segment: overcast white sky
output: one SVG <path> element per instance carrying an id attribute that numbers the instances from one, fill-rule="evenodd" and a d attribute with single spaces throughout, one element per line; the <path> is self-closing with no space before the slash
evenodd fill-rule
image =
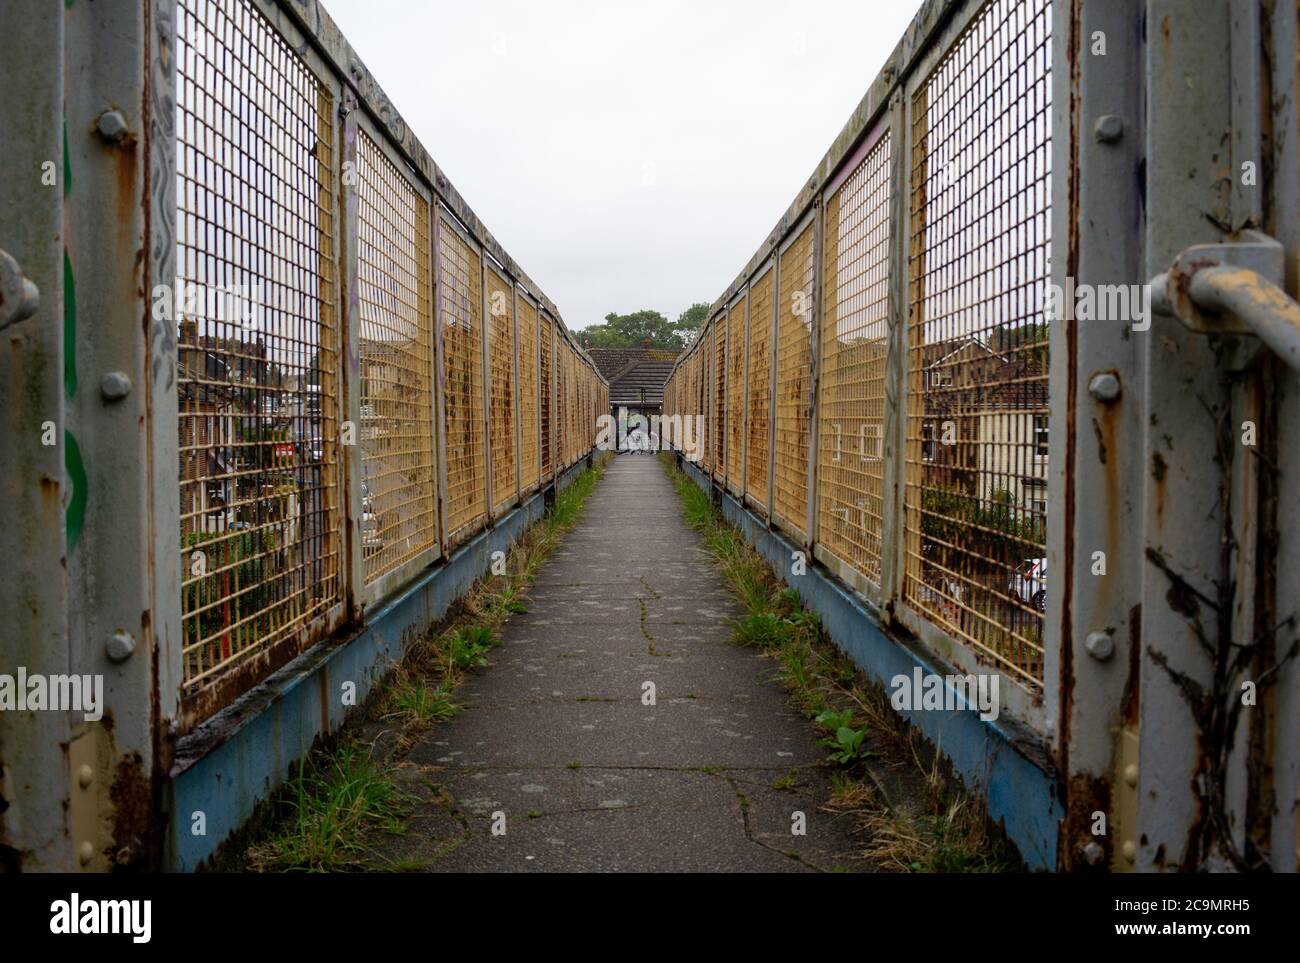
<path id="1" fill-rule="evenodd" d="M 910 0 L 648 0 L 641 2 L 478 0 L 323 0 L 326 7 L 413 130 L 489 229 L 554 302 L 572 330 L 600 322 L 608 312 L 657 309 L 673 320 L 694 301 L 711 302 L 734 279 L 807 179 L 905 30 L 919 4 Z"/>

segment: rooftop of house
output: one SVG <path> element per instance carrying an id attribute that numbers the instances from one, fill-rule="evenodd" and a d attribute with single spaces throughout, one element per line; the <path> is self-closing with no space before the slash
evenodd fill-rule
<path id="1" fill-rule="evenodd" d="M 600 372 L 609 383 L 609 400 L 612 407 L 623 405 L 637 405 L 658 406 L 662 404 L 664 385 L 671 371 L 678 352 L 674 350 L 639 347 L 635 348 L 591 348 L 587 351 Z"/>

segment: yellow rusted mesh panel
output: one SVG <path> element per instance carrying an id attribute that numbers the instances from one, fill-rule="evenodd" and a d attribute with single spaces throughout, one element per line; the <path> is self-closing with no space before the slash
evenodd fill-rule
<path id="1" fill-rule="evenodd" d="M 585 367 L 584 392 L 584 451 L 590 451 L 594 442 L 594 378 L 590 367 Z"/>
<path id="2" fill-rule="evenodd" d="M 538 310 L 527 298 L 520 297 L 517 302 L 519 349 L 519 385 L 521 440 L 520 464 L 521 468 L 521 485 L 524 490 L 535 487 L 539 478 L 539 449 L 538 348 Z"/>
<path id="3" fill-rule="evenodd" d="M 489 316 L 490 414 L 489 449 L 492 461 L 493 510 L 497 509 L 514 496 L 516 489 L 516 459 L 514 340 L 514 311 L 512 286 L 490 267 L 486 274 Z"/>
<path id="4" fill-rule="evenodd" d="M 691 360 L 691 395 L 689 401 L 693 414 L 697 417 L 696 425 L 699 431 L 695 437 L 697 464 L 703 466 L 707 448 L 708 426 L 708 409 L 703 375 L 705 354 L 702 339 Z"/>
<path id="5" fill-rule="evenodd" d="M 807 481 L 809 432 L 808 414 L 811 403 L 811 331 L 814 288 L 813 224 L 809 223 L 781 255 L 778 263 L 780 300 L 778 307 L 776 409 L 774 502 L 773 513 L 795 532 L 802 534 L 806 526 L 808 499 Z"/>
<path id="6" fill-rule="evenodd" d="M 572 442 L 571 409 L 570 402 L 571 380 L 572 376 L 571 372 L 569 348 L 567 341 L 561 339 L 560 344 L 561 381 L 559 400 L 561 406 L 560 417 L 563 432 L 561 465 L 567 467 L 571 460 Z"/>
<path id="7" fill-rule="evenodd" d="M 1048 327 L 1040 308 L 1048 280 L 1050 143 L 1049 0 L 994 0 L 983 7 L 915 95 L 913 105 L 908 398 L 905 477 L 905 598 L 934 622 L 1033 691 L 1043 678 L 1043 625 L 1048 426 Z"/>
<path id="8" fill-rule="evenodd" d="M 182 0 L 177 7 L 177 279 L 183 293 L 176 306 L 177 342 L 183 681 L 187 697 L 209 690 L 211 710 L 251 684 L 270 663 L 270 650 L 299 649 L 313 641 L 314 624 L 341 600 L 341 540 L 337 356 L 340 339 L 335 245 L 334 105 L 332 96 L 264 18 L 247 3 Z"/>
<path id="9" fill-rule="evenodd" d="M 890 220 L 890 142 L 885 134 L 826 203 L 824 214 L 823 281 L 818 454 L 818 541 L 834 555 L 874 582 L 879 583 L 883 510 L 884 392 L 888 331 Z"/>
<path id="10" fill-rule="evenodd" d="M 554 449 L 553 432 L 554 423 L 553 408 L 554 398 L 553 379 L 554 375 L 553 354 L 553 323 L 547 315 L 540 315 L 540 405 L 541 443 L 540 458 L 541 472 L 545 475 L 550 473 L 553 467 L 553 453 Z"/>
<path id="11" fill-rule="evenodd" d="M 729 454 L 727 443 L 728 410 L 727 405 L 727 318 L 724 313 L 715 320 L 713 343 L 714 434 L 715 447 L 713 469 L 720 476 L 725 472 Z"/>
<path id="12" fill-rule="evenodd" d="M 713 361 L 714 342 L 713 329 L 711 324 L 704 332 L 703 341 L 700 357 L 700 369 L 702 397 L 701 408 L 706 420 L 706 431 L 704 441 L 704 455 L 701 465 L 707 473 L 712 473 L 716 451 L 717 414 L 716 410 L 717 398 L 714 388 L 714 380 L 716 373 Z"/>
<path id="13" fill-rule="evenodd" d="M 362 538 L 365 580 L 370 581 L 424 552 L 437 543 L 432 372 L 432 317 L 429 276 L 429 205 L 363 130 L 357 140 L 358 208 L 358 283 L 361 420 L 356 438 L 362 454 Z"/>
<path id="14" fill-rule="evenodd" d="M 569 379 L 567 342 L 561 337 L 557 342 L 558 383 L 557 390 L 557 419 L 559 431 L 558 463 L 560 468 L 567 467 L 569 461 L 570 441 L 570 430 L 568 422 L 568 401 Z"/>
<path id="15" fill-rule="evenodd" d="M 726 481 L 735 490 L 739 490 L 742 483 L 745 413 L 745 321 L 747 298 L 743 298 L 729 309 L 727 319 L 729 352 L 727 357 L 726 402 L 727 422 L 726 441 L 729 454 L 726 465 Z"/>
<path id="16" fill-rule="evenodd" d="M 571 460 L 576 461 L 581 451 L 581 436 L 579 410 L 579 391 L 580 365 L 576 350 L 571 353 L 571 363 L 572 381 L 570 395 L 570 416 L 572 428 L 573 445 L 571 455 Z"/>
<path id="17" fill-rule="evenodd" d="M 446 490 L 443 495 L 448 529 L 453 538 L 463 529 L 478 522 L 486 515 L 486 452 L 484 435 L 483 384 L 482 268 L 479 253 L 468 245 L 449 223 L 444 221 L 439 233 L 439 305 L 441 338 L 443 342 L 443 373 L 446 439 L 444 454 L 446 461 Z"/>
<path id="18" fill-rule="evenodd" d="M 770 424 L 771 368 L 771 324 L 773 271 L 769 270 L 751 286 L 748 331 L 748 445 L 745 490 L 750 499 L 766 509 L 768 499 L 768 469 Z"/>

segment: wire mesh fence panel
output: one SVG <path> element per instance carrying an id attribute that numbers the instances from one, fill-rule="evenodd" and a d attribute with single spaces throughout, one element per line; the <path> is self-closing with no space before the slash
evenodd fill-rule
<path id="1" fill-rule="evenodd" d="M 572 372 L 570 347 L 567 340 L 561 339 L 559 343 L 560 369 L 561 381 L 559 399 L 563 439 L 561 462 L 562 467 L 568 467 L 572 460 L 573 445 L 571 407 Z"/>
<path id="2" fill-rule="evenodd" d="M 745 400 L 745 337 L 747 298 L 743 298 L 729 308 L 727 319 L 727 341 L 729 348 L 727 359 L 726 397 L 727 426 L 726 435 L 729 454 L 726 465 L 726 482 L 732 490 L 739 491 L 743 480 L 743 453 L 746 409 Z"/>
<path id="3" fill-rule="evenodd" d="M 369 583 L 437 544 L 437 511 L 434 479 L 436 467 L 433 432 L 432 329 L 429 270 L 429 204 L 362 129 L 357 139 L 358 211 L 357 281 L 360 324 L 360 422 L 357 439 L 362 456 L 361 531 L 365 578 Z"/>
<path id="4" fill-rule="evenodd" d="M 247 3 L 182 0 L 177 7 L 176 135 L 177 139 L 177 340 L 183 685 L 191 696 L 274 650 L 310 643 L 309 627 L 341 600 L 337 390 L 338 313 L 332 95 L 264 18 Z M 256 681 L 252 670 L 238 674 L 244 688 Z"/>
<path id="5" fill-rule="evenodd" d="M 517 387 L 514 366 L 514 312 L 512 284 L 490 267 L 486 274 L 489 318 L 488 322 L 490 381 L 490 424 L 488 444 L 491 459 L 492 505 L 494 511 L 514 497 L 516 480 L 515 391 Z"/>
<path id="6" fill-rule="evenodd" d="M 823 301 L 820 342 L 818 480 L 818 543 L 856 571 L 878 584 L 880 579 L 883 496 L 885 374 L 888 337 L 890 222 L 890 141 L 884 134 L 826 202 L 823 220 Z"/>
<path id="7" fill-rule="evenodd" d="M 811 405 L 811 365 L 814 282 L 814 226 L 810 221 L 781 255 L 778 262 L 780 299 L 778 321 L 776 358 L 777 372 L 775 405 L 776 415 L 773 512 L 792 531 L 802 535 L 806 526 L 808 506 L 808 480 L 809 413 Z"/>
<path id="8" fill-rule="evenodd" d="M 582 368 L 581 389 L 581 400 L 579 408 L 581 423 L 580 431 L 581 445 L 581 454 L 585 454 L 591 447 L 593 417 L 592 388 L 591 371 L 584 364 Z"/>
<path id="9" fill-rule="evenodd" d="M 714 432 L 715 444 L 713 471 L 720 476 L 724 474 L 729 459 L 728 438 L 728 427 L 727 340 L 728 320 L 724 313 L 715 320 L 713 339 Z"/>
<path id="10" fill-rule="evenodd" d="M 771 372 L 771 326 L 773 271 L 769 270 L 751 285 L 748 332 L 748 394 L 747 405 L 748 439 L 745 493 L 755 503 L 765 509 L 768 501 L 768 472 L 770 424 Z"/>
<path id="11" fill-rule="evenodd" d="M 717 413 L 717 396 L 713 385 L 716 371 L 713 361 L 714 337 L 711 323 L 703 333 L 699 360 L 700 370 L 701 410 L 705 417 L 706 427 L 701 465 L 706 473 L 712 474 L 716 449 Z"/>
<path id="12" fill-rule="evenodd" d="M 442 343 L 445 420 L 446 490 L 443 494 L 446 523 L 452 541 L 459 541 L 461 532 L 486 517 L 486 461 L 483 376 L 482 273 L 480 256 L 444 217 L 439 233 L 439 269 L 438 302 Z"/>
<path id="13" fill-rule="evenodd" d="M 570 458 L 571 462 L 577 462 L 581 449 L 581 443 L 579 409 L 579 389 L 580 365 L 576 350 L 571 348 L 570 353 L 571 386 L 569 396 L 569 407 L 572 442 Z"/>
<path id="14" fill-rule="evenodd" d="M 543 313 L 540 318 L 540 412 L 541 440 L 540 461 L 541 471 L 544 476 L 552 472 L 554 443 L 552 438 L 554 421 L 552 409 L 554 397 L 552 348 L 553 326 L 549 317 Z"/>
<path id="15" fill-rule="evenodd" d="M 539 443 L 538 346 L 538 310 L 531 301 L 521 296 L 517 302 L 519 351 L 519 370 L 518 385 L 520 408 L 520 456 L 521 486 L 525 490 L 535 487 L 539 478 Z"/>
<path id="16" fill-rule="evenodd" d="M 928 618 L 1032 690 L 1041 685 L 1046 574 L 1045 548 L 1048 429 L 1048 326 L 1041 309 L 1049 277 L 1050 77 L 1050 0 L 989 0 L 913 96 L 908 404 L 905 479 L 905 598 Z"/>

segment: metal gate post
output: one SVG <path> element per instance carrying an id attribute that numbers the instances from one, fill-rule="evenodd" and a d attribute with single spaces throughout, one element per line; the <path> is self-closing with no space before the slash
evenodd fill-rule
<path id="1" fill-rule="evenodd" d="M 341 440 L 346 423 L 352 425 L 351 444 L 333 446 L 323 442 L 322 454 L 328 456 L 332 446 L 338 453 L 342 500 L 340 515 L 344 537 L 340 548 L 343 555 L 340 574 L 350 613 L 355 617 L 362 613 L 366 598 L 363 536 L 364 506 L 361 490 L 364 472 L 366 426 L 361 411 L 361 316 L 359 294 L 359 192 L 357 98 L 352 89 L 345 85 L 340 104 L 338 125 L 340 149 L 339 170 L 352 171 L 352 177 L 340 177 L 341 215 L 339 226 L 339 275 L 342 288 L 336 383 L 342 392 L 337 405 Z"/>
<path id="2" fill-rule="evenodd" d="M 1293 93 L 1300 88 L 1300 4 L 1276 3 L 1265 26 L 1271 47 L 1272 115 L 1268 118 L 1272 144 L 1271 185 L 1272 209 L 1265 211 L 1264 230 L 1281 242 L 1287 252 L 1284 285 L 1293 298 L 1300 299 L 1300 159 L 1300 101 Z M 1271 748 L 1272 785 L 1260 793 L 1260 806 L 1272 817 L 1269 832 L 1272 869 L 1278 872 L 1300 872 L 1300 660 L 1293 658 L 1279 670 L 1276 683 L 1266 699 L 1273 711 L 1260 741 Z M 1300 418 L 1300 380 L 1293 371 L 1284 374 L 1278 385 L 1276 412 L 1277 438 L 1290 440 L 1277 447 L 1276 531 L 1281 535 L 1273 559 L 1274 573 L 1281 573 L 1274 590 L 1282 605 L 1277 620 L 1290 614 L 1300 591 L 1300 500 L 1293 496 L 1300 473 Z M 1275 659 L 1283 658 L 1297 628 L 1293 623 L 1290 633 L 1275 639 Z M 1282 491 L 1291 491 L 1290 497 L 1279 497 Z"/>
<path id="3" fill-rule="evenodd" d="M 70 828 L 78 867 L 153 867 L 159 860 L 162 824 L 157 815 L 160 786 L 168 771 L 182 675 L 178 461 L 178 400 L 176 306 L 176 154 L 175 131 L 176 5 L 169 0 L 146 4 L 75 4 L 66 11 L 65 62 L 69 70 L 65 106 L 64 384 L 66 465 L 66 560 L 69 586 L 67 660 L 69 671 L 103 678 L 103 719 L 94 722 L 72 713 Z"/>
<path id="4" fill-rule="evenodd" d="M 1140 371 L 1141 355 L 1151 336 L 1121 319 L 1076 321 L 1071 303 L 1050 323 L 1050 394 L 1048 566 L 1052 582 L 1045 621 L 1045 712 L 1067 793 L 1067 813 L 1057 860 L 1061 869 L 1132 870 L 1136 851 L 1136 790 L 1125 770 L 1137 761 L 1142 549 L 1142 478 L 1149 465 L 1142 457 L 1144 383 Z M 1081 285 L 1131 285 L 1143 283 L 1139 221 L 1142 211 L 1141 8 L 1134 5 L 1057 0 L 1054 10 L 1052 62 L 1052 283 L 1064 301 Z"/>
<path id="5" fill-rule="evenodd" d="M 24 614 L 0 634 L 0 671 L 12 673 L 21 665 L 30 672 L 67 673 L 70 657 L 67 626 L 68 579 L 64 567 L 64 519 L 71 492 L 65 475 L 64 324 L 63 197 L 68 174 L 63 161 L 64 15 L 50 16 L 42 0 L 17 0 L 0 35 L 0 86 L 16 95 L 0 98 L 0 130 L 5 131 L 6 178 L 0 179 L 0 334 L 7 350 L 0 352 L 0 438 L 4 438 L 5 470 L 0 473 L 0 554 L 5 559 L 6 577 L 0 580 L 0 612 Z M 68 758 L 51 748 L 70 742 L 70 713 L 0 711 L 0 871 L 73 869 L 66 802 L 71 792 Z"/>
<path id="6" fill-rule="evenodd" d="M 1241 866 L 1245 853 L 1247 783 L 1241 734 L 1252 725 L 1253 710 L 1245 708 L 1235 738 L 1223 722 L 1240 695 L 1241 674 L 1215 668 L 1226 647 L 1249 642 L 1237 617 L 1226 634 L 1218 613 L 1256 604 L 1260 572 L 1247 542 L 1236 548 L 1232 539 L 1258 523 L 1258 461 L 1242 443 L 1242 413 L 1259 402 L 1259 371 L 1229 380 L 1222 347 L 1170 317 L 1155 315 L 1149 332 L 1138 334 L 1145 383 L 1144 514 L 1140 678 L 1141 727 L 1136 868 L 1145 870 Z M 1254 135 L 1234 136 L 1234 128 L 1259 129 L 1255 84 L 1244 86 L 1234 53 L 1257 59 L 1260 49 L 1240 50 L 1245 24 L 1233 12 L 1238 7 L 1257 15 L 1257 3 L 1202 2 L 1191 16 L 1186 3 L 1154 0 L 1147 5 L 1145 87 L 1147 93 L 1145 276 L 1151 278 L 1168 269 L 1179 252 L 1194 244 L 1222 242 L 1250 223 L 1259 201 L 1237 189 L 1243 163 L 1260 161 Z"/>

